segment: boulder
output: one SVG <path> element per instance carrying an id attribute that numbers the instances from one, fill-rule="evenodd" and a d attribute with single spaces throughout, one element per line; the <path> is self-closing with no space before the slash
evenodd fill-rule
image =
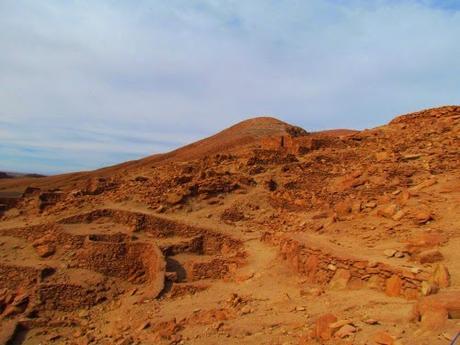
<path id="1" fill-rule="evenodd" d="M 402 279 L 396 274 L 386 280 L 386 282 L 385 291 L 387 295 L 392 297 L 396 297 L 401 295 L 402 283 Z"/>
<path id="2" fill-rule="evenodd" d="M 329 326 L 334 332 L 336 331 L 345 325 L 347 325 L 352 324 L 352 320 L 348 319 L 343 319 L 345 320 L 339 320 L 330 324 Z"/>
<path id="3" fill-rule="evenodd" d="M 446 236 L 438 233 L 433 233 L 425 232 L 416 235 L 411 238 L 407 240 L 407 245 L 406 243 L 405 251 L 412 254 L 421 252 L 423 250 L 436 247 L 446 241 Z"/>
<path id="4" fill-rule="evenodd" d="M 395 258 L 404 258 L 404 253 L 399 251 L 397 251 L 394 255 Z"/>
<path id="5" fill-rule="evenodd" d="M 444 256 L 442 254 L 439 250 L 433 249 L 435 250 L 429 250 L 421 252 L 417 257 L 418 260 L 421 264 L 438 262 L 444 260 Z"/>
<path id="6" fill-rule="evenodd" d="M 335 205 L 335 210 L 339 218 L 340 217 L 345 217 L 352 213 L 352 205 L 350 201 L 349 200 L 345 200 L 340 202 Z"/>
<path id="7" fill-rule="evenodd" d="M 396 212 L 392 217 L 392 219 L 396 221 L 400 221 L 407 213 L 407 211 L 405 210 L 400 210 Z"/>
<path id="8" fill-rule="evenodd" d="M 321 316 L 316 320 L 315 327 L 315 336 L 320 339 L 325 340 L 329 340 L 331 339 L 333 334 L 333 330 L 334 329 L 330 328 L 330 325 L 337 321 L 337 317 L 336 317 L 332 314 L 328 313 Z"/>
<path id="9" fill-rule="evenodd" d="M 353 335 L 357 330 L 357 328 L 349 324 L 347 324 L 343 326 L 335 333 L 335 337 L 340 338 L 344 338 Z"/>
<path id="10" fill-rule="evenodd" d="M 421 315 L 421 328 L 425 330 L 429 330 L 431 331 L 443 329 L 448 318 L 448 314 L 446 309 L 442 308 L 433 308 Z"/>
<path id="11" fill-rule="evenodd" d="M 370 318 L 368 319 L 364 319 L 363 322 L 369 325 L 378 325 L 379 323 L 379 321 L 375 319 Z"/>
<path id="12" fill-rule="evenodd" d="M 414 218 L 417 224 L 424 224 L 433 219 L 433 216 L 431 212 L 427 210 L 418 210 L 420 211 L 416 211 L 414 215 Z"/>
<path id="13" fill-rule="evenodd" d="M 374 334 L 373 339 L 374 342 L 379 345 L 394 345 L 395 343 L 395 339 L 388 333 L 384 331 L 379 331 Z"/>
<path id="14" fill-rule="evenodd" d="M 412 191 L 416 192 L 428 187 L 429 187 L 437 183 L 437 180 L 434 178 L 429 178 L 431 179 L 426 180 L 411 188 L 411 192 Z"/>
<path id="15" fill-rule="evenodd" d="M 424 296 L 426 296 L 437 293 L 439 289 L 438 285 L 436 283 L 428 281 L 423 281 L 421 285 L 421 294 Z"/>
<path id="16" fill-rule="evenodd" d="M 429 330 L 438 330 L 442 328 L 449 317 L 453 319 L 460 319 L 460 291 L 447 291 L 445 292 L 441 292 L 435 295 L 422 297 L 413 308 L 413 319 L 421 322 L 423 328 Z"/>
<path id="17" fill-rule="evenodd" d="M 337 269 L 333 277 L 329 283 L 329 287 L 332 289 L 345 289 L 351 277 L 351 274 L 349 270 L 338 268 L 340 269 Z"/>
<path id="18" fill-rule="evenodd" d="M 17 321 L 10 321 L 2 320 L 2 322 L 0 322 L 0 344 L 8 344 L 12 343 L 13 340 L 19 326 Z"/>
<path id="19" fill-rule="evenodd" d="M 368 280 L 366 286 L 370 289 L 381 290 L 381 286 L 383 285 L 383 278 L 382 278 L 375 274 L 373 274 Z"/>
<path id="20" fill-rule="evenodd" d="M 446 288 L 450 286 L 450 275 L 448 270 L 446 266 L 442 264 L 436 264 L 432 273 L 430 281 L 431 281 L 436 284 L 441 288 Z"/>
<path id="21" fill-rule="evenodd" d="M 365 204 L 364 203 L 364 207 L 373 209 L 373 208 L 377 207 L 377 203 L 373 201 L 371 201 L 369 202 Z"/>
<path id="22" fill-rule="evenodd" d="M 385 249 L 387 250 L 383 250 L 385 251 L 383 252 L 385 256 L 389 257 L 393 257 L 397 252 L 397 250 L 393 249 Z"/>
<path id="23" fill-rule="evenodd" d="M 166 202 L 171 205 L 176 205 L 182 202 L 184 197 L 184 196 L 178 193 L 173 192 L 166 194 Z"/>
<path id="24" fill-rule="evenodd" d="M 389 152 L 385 151 L 380 151 L 382 152 L 376 152 L 375 155 L 375 159 L 380 162 L 383 161 L 387 160 L 391 158 L 391 154 Z"/>
<path id="25" fill-rule="evenodd" d="M 309 282 L 315 282 L 316 278 L 316 274 L 318 269 L 319 261 L 319 257 L 316 255 L 310 255 L 307 259 L 304 266 L 305 271 L 307 274 L 307 278 Z"/>
<path id="26" fill-rule="evenodd" d="M 40 257 L 45 258 L 51 256 L 55 253 L 56 249 L 54 245 L 50 244 L 44 244 L 37 246 L 35 249 L 37 253 Z"/>
<path id="27" fill-rule="evenodd" d="M 377 214 L 386 218 L 391 218 L 396 214 L 398 210 L 398 206 L 395 204 L 391 204 L 379 210 L 378 209 Z"/>

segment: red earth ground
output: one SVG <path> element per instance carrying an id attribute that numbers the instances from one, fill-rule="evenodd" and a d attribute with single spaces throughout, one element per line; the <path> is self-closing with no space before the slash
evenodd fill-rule
<path id="1" fill-rule="evenodd" d="M 400 116 L 386 125 L 365 131 L 338 130 L 310 133 L 270 117 L 249 119 L 213 136 L 174 151 L 94 171 L 39 178 L 0 179 L 0 344 L 9 344 L 425 344 L 448 344 L 460 328 L 460 106 L 448 106 Z"/>

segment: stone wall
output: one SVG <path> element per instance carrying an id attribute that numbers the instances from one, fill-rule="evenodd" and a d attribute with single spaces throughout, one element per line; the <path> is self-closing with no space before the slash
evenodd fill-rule
<path id="1" fill-rule="evenodd" d="M 224 234 L 166 219 L 152 215 L 142 213 L 108 209 L 101 209 L 95 211 L 62 219 L 60 223 L 68 224 L 77 223 L 90 223 L 100 218 L 108 217 L 114 222 L 132 227 L 134 231 L 141 231 L 152 234 L 157 238 L 166 238 L 174 236 L 192 237 L 199 236 L 203 236 L 203 254 L 218 254 L 223 252 L 228 253 L 232 251 L 236 253 L 242 248 L 242 242 Z"/>
<path id="2" fill-rule="evenodd" d="M 38 197 L 38 206 L 40 211 L 42 211 L 50 207 L 55 205 L 59 202 L 63 201 L 66 197 L 65 193 L 58 191 L 60 192 L 42 192 Z"/>
<path id="3" fill-rule="evenodd" d="M 79 285 L 67 284 L 64 283 L 60 284 L 43 284 L 38 287 L 37 292 L 37 297 L 40 309 L 49 310 L 55 310 L 72 311 L 78 309 L 90 307 L 95 305 L 104 300 L 106 298 L 95 289 L 89 289 Z"/>
<path id="4" fill-rule="evenodd" d="M 7 288 L 7 289 L 16 290 L 19 288 L 26 288 L 31 287 L 39 283 L 41 279 L 42 269 L 32 267 L 12 265 L 0 264 L 0 289 Z"/>
<path id="5" fill-rule="evenodd" d="M 300 275 L 306 277 L 307 282 L 323 285 L 327 285 L 332 288 L 357 288 L 366 287 L 383 291 L 390 296 L 403 296 L 409 299 L 414 299 L 419 296 L 422 282 L 431 278 L 425 273 L 416 273 L 379 262 L 372 262 L 349 256 L 335 254 L 335 253 L 323 250 L 307 243 L 301 243 L 287 236 L 266 232 L 261 240 L 279 248 L 281 257 L 286 260 L 291 268 Z"/>
<path id="6" fill-rule="evenodd" d="M 22 227 L 3 229 L 0 230 L 0 236 L 9 236 L 23 239 L 28 242 L 32 243 L 38 240 L 51 242 L 56 245 L 65 246 L 69 248 L 76 249 L 81 248 L 87 236 L 70 234 L 63 231 L 59 227 L 59 225 L 48 223 L 44 224 Z"/>
<path id="7" fill-rule="evenodd" d="M 7 209 L 14 208 L 18 202 L 18 197 L 0 197 L 0 204 L 5 205 L 5 209 Z"/>
<path id="8" fill-rule="evenodd" d="M 148 285 L 147 292 L 147 296 L 150 298 L 156 298 L 160 294 L 164 287 L 166 267 L 166 262 L 159 248 L 150 244 L 144 244 L 140 243 L 137 247 L 136 251 L 140 252 L 140 256 L 143 264 L 146 270 L 147 284 Z"/>
<path id="9" fill-rule="evenodd" d="M 78 267 L 92 270 L 108 276 L 120 278 L 138 284 L 143 284 L 145 283 L 149 285 L 149 294 L 157 296 L 161 291 L 164 283 L 165 267 L 166 266 L 164 258 L 157 246 L 151 243 L 135 242 L 118 242 L 100 241 L 100 238 L 90 237 L 85 242 L 84 246 L 77 255 Z"/>
<path id="10" fill-rule="evenodd" d="M 300 154 L 304 154 L 326 147 L 344 147 L 345 145 L 341 139 L 336 137 L 322 136 L 309 136 L 311 135 L 296 137 L 292 137 L 288 135 L 283 136 L 278 136 L 266 138 L 261 141 L 261 148 L 268 150 L 280 150 L 287 153 L 295 155 Z"/>
<path id="11" fill-rule="evenodd" d="M 24 239 L 30 242 L 32 242 L 44 236 L 49 232 L 53 232 L 56 226 L 52 224 L 40 224 L 42 225 L 37 225 L 22 227 L 3 229 L 0 230 L 0 236 L 10 236 Z"/>
<path id="12" fill-rule="evenodd" d="M 173 256 L 182 253 L 192 253 L 200 255 L 203 254 L 203 243 L 204 241 L 203 236 L 196 236 L 179 242 L 164 244 L 159 247 L 165 256 Z"/>
<path id="13" fill-rule="evenodd" d="M 187 281 L 193 281 L 205 279 L 221 279 L 228 275 L 230 270 L 230 261 L 220 258 L 215 258 L 211 260 L 203 262 L 204 261 L 192 261 L 187 263 L 184 267 L 187 273 Z"/>

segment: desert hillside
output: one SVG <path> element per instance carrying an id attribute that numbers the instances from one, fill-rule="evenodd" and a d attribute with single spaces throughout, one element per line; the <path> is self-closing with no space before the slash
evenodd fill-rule
<path id="1" fill-rule="evenodd" d="M 93 171 L 36 178 L 0 178 L 0 345 L 7 344 L 301 344 L 371 344 L 390 345 L 449 344 L 460 328 L 460 106 L 447 106 L 399 116 L 387 124 L 367 131 L 339 130 L 312 132 L 267 116 L 246 120 L 215 135 L 176 150 Z"/>
<path id="2" fill-rule="evenodd" d="M 0 181 L 0 193 L 21 193 L 29 186 L 35 186 L 41 188 L 62 188 L 67 190 L 84 185 L 89 178 L 113 178 L 117 175 L 131 175 L 136 173 L 144 168 L 174 162 L 185 161 L 202 158 L 207 155 L 213 155 L 223 152 L 229 152 L 241 149 L 260 146 L 261 141 L 271 138 L 278 138 L 291 133 L 296 136 L 305 134 L 303 130 L 297 127 L 292 126 L 274 118 L 268 117 L 258 117 L 241 122 L 210 137 L 196 142 L 165 154 L 157 154 L 135 161 L 131 161 L 117 165 L 100 169 L 95 171 L 85 172 L 79 172 L 52 176 L 38 180 L 31 179 L 26 176 L 22 179 L 11 180 L 7 181 Z M 5 178 L 12 177 L 5 173 L 0 178 Z M 345 130 L 339 133 L 349 133 L 350 131 Z M 335 131 L 329 131 L 334 134 Z"/>

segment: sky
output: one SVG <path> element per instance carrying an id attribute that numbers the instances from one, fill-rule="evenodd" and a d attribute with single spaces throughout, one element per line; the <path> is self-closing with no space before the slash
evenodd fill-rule
<path id="1" fill-rule="evenodd" d="M 256 116 L 269 115 L 312 131 L 331 128 L 370 128 L 386 123 L 399 114 L 447 104 L 460 104 L 460 1 L 410 0 L 239 0 L 140 0 L 136 1 L 108 0 L 0 0 L 0 170 L 51 174 L 63 172 L 93 169 L 170 150 L 212 134 L 242 120 Z"/>

